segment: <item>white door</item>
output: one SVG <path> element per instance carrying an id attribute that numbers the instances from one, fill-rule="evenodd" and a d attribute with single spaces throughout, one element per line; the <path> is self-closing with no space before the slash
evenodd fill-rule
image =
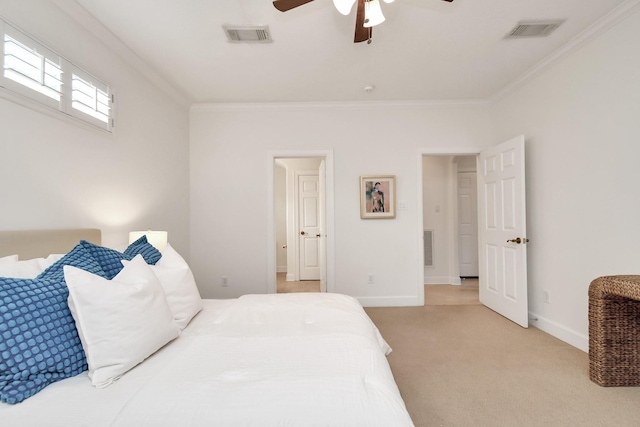
<path id="1" fill-rule="evenodd" d="M 479 273 L 478 262 L 478 240 L 477 185 L 477 178 L 475 172 L 460 172 L 457 179 L 458 185 L 458 192 L 457 196 L 458 202 L 458 223 L 459 275 L 462 277 L 478 277 Z"/>
<path id="2" fill-rule="evenodd" d="M 326 214 L 326 195 L 325 191 L 326 173 L 326 164 L 324 158 L 321 162 L 319 169 L 319 207 L 318 211 L 319 219 L 319 233 L 320 235 L 318 244 L 319 248 L 319 259 L 320 281 L 320 292 L 326 292 Z"/>
<path id="3" fill-rule="evenodd" d="M 320 235 L 319 200 L 319 179 L 318 175 L 298 175 L 298 189 L 299 253 L 299 280 L 320 280 L 320 249 L 319 245 Z"/>
<path id="4" fill-rule="evenodd" d="M 479 269 L 479 298 L 482 303 L 493 310 L 524 327 L 528 327 L 527 276 L 527 263 L 525 203 L 524 136 L 520 136 L 480 153 L 478 163 L 478 195 L 479 213 L 478 218 L 480 262 Z"/>

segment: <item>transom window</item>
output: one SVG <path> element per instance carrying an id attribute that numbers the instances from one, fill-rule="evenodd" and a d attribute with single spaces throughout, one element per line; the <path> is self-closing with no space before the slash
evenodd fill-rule
<path id="1" fill-rule="evenodd" d="M 0 88 L 44 105 L 108 131 L 113 131 L 113 104 L 114 98 L 110 87 L 99 79 L 84 70 L 4 21 L 0 20 L 0 28 L 3 34 L 3 42 L 0 46 L 0 57 L 2 61 L 2 75 L 0 75 Z"/>

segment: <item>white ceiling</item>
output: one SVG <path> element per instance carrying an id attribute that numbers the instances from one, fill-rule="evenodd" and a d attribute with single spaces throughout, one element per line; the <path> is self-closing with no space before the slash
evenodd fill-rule
<path id="1" fill-rule="evenodd" d="M 397 0 L 392 4 L 381 3 L 387 21 L 373 29 L 373 42 L 354 44 L 355 6 L 350 16 L 339 15 L 331 0 L 317 0 L 284 13 L 275 9 L 270 0 L 75 0 L 190 102 L 322 102 L 488 100 L 518 79 L 625 2 L 620 0 L 456 0 L 452 3 L 435 0 Z M 241 44 L 228 42 L 222 24 L 249 25 L 267 24 L 274 42 L 267 44 Z M 546 38 L 524 39 L 504 39 L 505 35 L 520 21 L 566 19 L 555 32 Z M 376 87 L 373 92 L 365 92 L 363 88 L 370 83 Z"/>

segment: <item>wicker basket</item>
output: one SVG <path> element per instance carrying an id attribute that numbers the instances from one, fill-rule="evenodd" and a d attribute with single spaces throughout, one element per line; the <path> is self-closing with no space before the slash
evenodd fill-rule
<path id="1" fill-rule="evenodd" d="M 606 276 L 598 278 L 591 282 L 589 290 L 589 343 L 590 379 L 601 386 L 640 386 L 640 276 Z"/>

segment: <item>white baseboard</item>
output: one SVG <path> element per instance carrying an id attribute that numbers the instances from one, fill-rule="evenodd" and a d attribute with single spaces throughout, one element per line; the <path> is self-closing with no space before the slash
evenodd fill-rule
<path id="1" fill-rule="evenodd" d="M 277 266 L 276 268 L 276 272 L 279 273 L 286 273 L 287 271 L 287 266 L 285 265 L 283 266 Z"/>
<path id="2" fill-rule="evenodd" d="M 428 276 L 430 277 L 424 276 L 424 284 L 427 285 L 444 284 L 461 285 L 461 281 L 460 277 L 438 276 Z"/>
<path id="3" fill-rule="evenodd" d="M 288 273 L 285 278 L 286 281 L 295 281 L 295 274 L 291 273 Z"/>
<path id="4" fill-rule="evenodd" d="M 530 325 L 535 327 L 587 353 L 589 349 L 589 341 L 588 336 L 578 333 L 557 323 L 531 312 L 529 312 Z"/>
<path id="5" fill-rule="evenodd" d="M 422 301 L 419 301 L 418 296 L 392 296 L 388 297 L 355 297 L 362 305 L 364 307 L 399 307 L 420 306 L 424 305 Z"/>

